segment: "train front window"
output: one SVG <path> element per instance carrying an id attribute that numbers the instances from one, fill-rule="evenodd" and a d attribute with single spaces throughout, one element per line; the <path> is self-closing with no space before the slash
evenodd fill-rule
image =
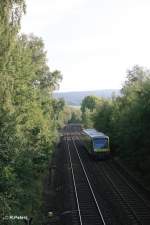
<path id="1" fill-rule="evenodd" d="M 97 138 L 93 139 L 94 148 L 96 149 L 101 148 L 108 148 L 108 139 L 106 138 Z"/>

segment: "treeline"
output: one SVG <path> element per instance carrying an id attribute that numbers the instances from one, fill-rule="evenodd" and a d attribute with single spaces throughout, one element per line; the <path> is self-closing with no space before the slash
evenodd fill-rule
<path id="1" fill-rule="evenodd" d="M 110 140 L 112 152 L 116 155 L 127 161 L 134 170 L 141 174 L 145 181 L 145 182 L 150 184 L 149 180 L 150 180 L 150 120 L 150 71 L 138 66 L 134 66 L 133 69 L 129 70 L 127 74 L 127 78 L 121 90 L 121 96 L 112 96 L 112 100 L 102 99 L 98 99 L 93 96 L 89 96 L 84 99 L 81 106 L 83 122 L 86 127 L 94 127 L 98 130 L 104 132 L 110 136 Z"/>
<path id="2" fill-rule="evenodd" d="M 22 224 L 24 221 L 9 220 L 9 216 L 20 216 L 24 215 L 33 217 L 33 224 L 41 224 L 42 217 L 40 208 L 42 203 L 42 182 L 43 176 L 48 166 L 48 161 L 58 137 L 57 128 L 63 125 L 65 118 L 63 111 L 65 104 L 62 99 L 58 100 L 53 98 L 52 93 L 59 84 L 62 78 L 60 71 L 51 72 L 47 64 L 46 53 L 42 39 L 33 35 L 28 36 L 20 33 L 20 24 L 21 18 L 24 13 L 26 8 L 24 0 L 1 0 L 0 7 L 0 224 Z"/>

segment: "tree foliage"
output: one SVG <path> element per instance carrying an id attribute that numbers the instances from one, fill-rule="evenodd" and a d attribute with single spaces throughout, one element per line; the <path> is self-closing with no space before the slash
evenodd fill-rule
<path id="1" fill-rule="evenodd" d="M 22 0 L 2 0 L 0 10 L 0 46 L 1 44 L 0 53 L 0 218 L 11 215 L 25 215 L 34 217 L 33 224 L 41 224 L 39 210 L 41 206 L 42 190 L 42 179 L 44 172 L 47 168 L 48 164 L 48 160 L 53 148 L 54 143 L 57 139 L 57 129 L 59 121 L 59 113 L 63 110 L 64 102 L 61 100 L 57 102 L 52 98 L 52 91 L 57 88 L 62 78 L 60 71 L 51 72 L 47 64 L 47 60 L 46 53 L 42 39 L 32 35 L 23 35 L 19 34 L 20 23 L 21 17 L 25 10 L 25 2 Z M 6 221 L 7 224 L 12 224 L 16 225 L 16 221 Z M 4 223 L 3 219 L 0 224 Z"/>
<path id="2" fill-rule="evenodd" d="M 86 110 L 87 109 L 88 109 L 92 112 L 96 107 L 99 103 L 100 101 L 100 99 L 94 96 L 86 96 L 82 101 L 81 106 L 81 110 L 83 114 Z"/>
<path id="3" fill-rule="evenodd" d="M 70 114 L 71 112 L 70 119 L 69 118 L 68 123 L 81 123 L 81 112 L 79 108 L 74 107 L 70 107 Z"/>
<path id="4" fill-rule="evenodd" d="M 150 168 L 149 164 L 150 158 L 150 150 L 149 152 L 150 144 L 150 136 L 149 132 L 150 126 L 150 71 L 138 66 L 134 66 L 132 69 L 127 72 L 127 78 L 125 82 L 121 91 L 121 96 L 115 97 L 110 100 L 103 100 L 99 105 L 95 111 L 92 118 L 93 123 L 95 128 L 109 135 L 112 149 L 117 155 L 131 162 L 132 166 L 136 171 L 140 172 L 147 182 L 149 181 Z"/>
<path id="5" fill-rule="evenodd" d="M 94 112 L 99 105 L 100 103 L 101 105 L 101 99 L 97 97 L 93 96 L 86 96 L 82 101 L 81 106 L 82 118 L 82 122 L 86 128 L 91 127 L 93 127 L 93 122 L 92 120 Z"/>

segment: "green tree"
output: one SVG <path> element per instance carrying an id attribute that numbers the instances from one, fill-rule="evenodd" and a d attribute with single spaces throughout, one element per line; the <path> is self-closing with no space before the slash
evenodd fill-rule
<path id="1" fill-rule="evenodd" d="M 82 123 L 83 123 L 85 127 L 93 127 L 92 117 L 93 117 L 94 112 L 96 109 L 101 103 L 101 99 L 94 96 L 89 96 L 85 97 L 82 101 L 81 105 L 82 119 Z"/>
<path id="2" fill-rule="evenodd" d="M 125 82 L 121 91 L 121 96 L 115 97 L 112 98 L 112 101 L 103 101 L 96 110 L 94 116 L 93 115 L 94 126 L 99 130 L 106 132 L 110 137 L 111 146 L 113 151 L 115 150 L 116 154 L 125 160 L 128 160 L 128 166 L 137 171 L 143 176 L 145 180 L 150 186 L 149 180 L 150 168 L 149 164 L 150 156 L 149 147 L 150 149 L 150 136 L 148 131 L 150 128 L 150 120 L 149 122 L 150 114 L 150 71 L 138 66 L 134 66 L 132 69 L 127 72 L 127 78 Z"/>
<path id="3" fill-rule="evenodd" d="M 70 107 L 71 111 L 71 118 L 67 121 L 70 123 L 81 123 L 81 113 L 80 109 L 74 107 Z"/>
<path id="4" fill-rule="evenodd" d="M 111 100 L 101 100 L 101 103 L 97 109 L 93 116 L 94 126 L 96 129 L 102 132 L 106 133 L 110 135 L 110 128 L 111 130 L 110 124 L 112 113 L 112 104 Z"/>
<path id="5" fill-rule="evenodd" d="M 6 28 L 6 24 L 4 23 L 6 31 L 11 34 L 13 29 L 13 35 L 9 36 L 10 45 L 7 45 L 7 41 L 5 38 L 1 39 L 3 48 L 3 52 L 6 57 L 6 62 L 3 58 L 0 62 L 0 81 L 1 79 L 0 88 L 0 145 L 0 175 L 1 179 L 0 200 L 0 214 L 5 215 L 32 215 L 37 224 L 41 224 L 40 219 L 40 212 L 42 193 L 42 179 L 44 172 L 47 168 L 49 157 L 52 151 L 54 142 L 57 140 L 57 128 L 54 116 L 55 110 L 53 103 L 52 91 L 57 87 L 62 77 L 59 71 L 50 72 L 47 62 L 46 53 L 44 49 L 44 44 L 41 38 L 36 37 L 32 35 L 18 35 L 19 18 L 18 23 L 14 23 L 10 26 L 8 23 L 8 31 Z M 63 107 L 63 101 L 59 101 L 59 113 Z M 18 8 L 20 3 L 22 7 L 21 1 L 18 1 Z M 10 3 L 9 7 L 14 7 L 14 5 Z M 15 5 L 17 8 L 17 0 Z M 14 30 L 11 26 L 15 26 Z M 0 34 L 0 38 L 4 35 Z"/>
<path id="6" fill-rule="evenodd" d="M 100 102 L 100 99 L 94 96 L 88 96 L 86 97 L 82 100 L 81 106 L 81 110 L 83 114 L 87 108 L 88 109 L 92 112 L 93 112 L 93 111 Z"/>

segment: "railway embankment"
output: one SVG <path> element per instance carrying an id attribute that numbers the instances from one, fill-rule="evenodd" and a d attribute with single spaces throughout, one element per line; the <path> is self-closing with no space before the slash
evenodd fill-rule
<path id="1" fill-rule="evenodd" d="M 68 171 L 67 158 L 65 154 L 63 143 L 63 139 L 61 139 L 59 144 L 57 146 L 55 151 L 52 156 L 51 160 L 49 164 L 49 169 L 48 173 L 45 177 L 44 183 L 43 202 L 44 225 L 57 225 L 70 224 L 71 217 L 70 215 L 71 211 L 70 210 L 71 206 L 70 189 L 69 184 L 70 186 Z"/>

